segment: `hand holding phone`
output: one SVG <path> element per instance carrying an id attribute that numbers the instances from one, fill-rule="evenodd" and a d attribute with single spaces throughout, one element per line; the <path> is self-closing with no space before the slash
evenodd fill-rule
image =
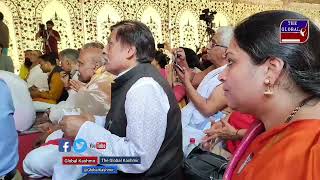
<path id="1" fill-rule="evenodd" d="M 181 48 L 174 49 L 174 53 L 173 51 L 174 56 L 174 60 L 175 62 L 179 62 L 185 60 L 186 59 L 184 50 L 182 48 Z"/>
<path id="2" fill-rule="evenodd" d="M 174 62 L 174 66 L 178 68 L 183 74 L 184 72 L 184 71 L 182 67 L 176 62 Z"/>

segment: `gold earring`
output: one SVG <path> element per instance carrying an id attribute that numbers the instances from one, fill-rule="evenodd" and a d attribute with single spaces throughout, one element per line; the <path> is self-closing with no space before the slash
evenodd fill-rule
<path id="1" fill-rule="evenodd" d="M 264 95 L 268 96 L 273 95 L 273 91 L 271 89 L 270 80 L 268 79 L 266 79 L 264 83 L 267 85 L 267 89 L 264 91 Z"/>

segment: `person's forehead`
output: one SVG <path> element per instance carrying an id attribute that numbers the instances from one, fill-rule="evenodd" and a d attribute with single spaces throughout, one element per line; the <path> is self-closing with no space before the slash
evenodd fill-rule
<path id="1" fill-rule="evenodd" d="M 102 49 L 96 48 L 85 48 L 87 49 L 82 49 L 80 53 L 80 56 L 94 56 L 102 54 Z"/>
<path id="2" fill-rule="evenodd" d="M 231 39 L 230 45 L 226 52 L 228 56 L 229 55 L 235 55 L 240 53 L 241 52 L 241 48 L 238 46 L 237 42 L 233 39 L 232 41 Z"/>
<path id="3" fill-rule="evenodd" d="M 116 29 L 112 31 L 109 37 L 109 40 L 116 41 L 117 39 L 116 40 L 117 30 Z"/>
<path id="4" fill-rule="evenodd" d="M 58 59 L 62 62 L 66 62 L 68 59 L 66 57 L 62 56 Z"/>
<path id="5" fill-rule="evenodd" d="M 83 64 L 87 58 L 88 59 L 102 55 L 102 50 L 97 48 L 87 48 L 89 49 L 85 49 L 81 50 L 79 58 L 79 62 L 80 60 Z"/>

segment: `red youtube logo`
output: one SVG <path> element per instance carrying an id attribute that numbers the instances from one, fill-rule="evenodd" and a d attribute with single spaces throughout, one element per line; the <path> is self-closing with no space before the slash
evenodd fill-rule
<path id="1" fill-rule="evenodd" d="M 106 144 L 107 146 L 106 142 L 97 142 L 96 145 L 96 149 L 106 149 Z"/>

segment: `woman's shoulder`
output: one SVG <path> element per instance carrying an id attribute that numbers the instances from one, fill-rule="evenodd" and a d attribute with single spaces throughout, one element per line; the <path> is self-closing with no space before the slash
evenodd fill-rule
<path id="1" fill-rule="evenodd" d="M 314 144 L 320 144 L 320 119 L 301 119 L 290 123 L 281 125 L 261 134 L 256 138 L 255 142 L 258 144 L 262 143 L 263 144 L 267 142 L 273 142 L 273 144 L 277 144 L 277 147 L 281 145 L 280 149 L 284 151 L 284 150 L 288 149 L 290 152 L 293 148 L 297 151 L 305 151 L 309 149 Z M 278 141 L 280 143 L 274 143 Z"/>
<path id="2" fill-rule="evenodd" d="M 284 125 L 283 128 L 287 131 L 299 132 L 310 133 L 320 132 L 320 119 L 299 119 Z"/>
<path id="3" fill-rule="evenodd" d="M 287 137 L 288 138 L 297 143 L 294 144 L 303 144 L 306 146 L 320 145 L 320 119 L 300 119 L 302 120 L 297 120 L 288 125 L 284 133 Z"/>
<path id="4" fill-rule="evenodd" d="M 290 123 L 288 126 L 289 127 L 297 129 L 295 130 L 303 131 L 307 129 L 313 131 L 311 132 L 315 131 L 319 131 L 320 133 L 320 118 L 318 119 L 301 119 L 295 120 L 295 121 Z"/>

